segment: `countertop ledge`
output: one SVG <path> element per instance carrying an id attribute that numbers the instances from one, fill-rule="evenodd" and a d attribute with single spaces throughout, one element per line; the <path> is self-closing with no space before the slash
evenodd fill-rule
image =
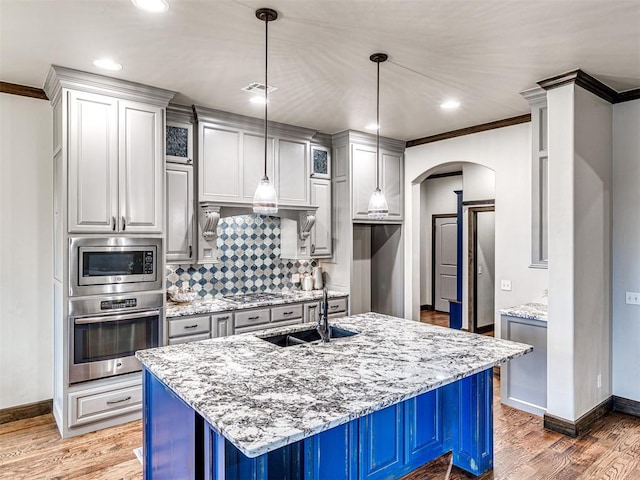
<path id="1" fill-rule="evenodd" d="M 283 296 L 277 299 L 265 301 L 248 303 L 237 303 L 223 299 L 203 300 L 195 300 L 189 304 L 183 305 L 167 302 L 166 313 L 166 318 L 174 318 L 183 316 L 200 315 L 265 307 L 318 300 L 322 299 L 322 290 L 313 290 L 311 291 L 293 291 L 281 292 Z M 329 298 L 341 298 L 348 297 L 347 293 L 335 291 L 328 291 Z"/>
<path id="2" fill-rule="evenodd" d="M 547 321 L 548 305 L 540 303 L 528 303 L 499 310 L 498 314 L 533 320 Z"/>
<path id="3" fill-rule="evenodd" d="M 135 354 L 144 366 L 248 457 L 255 457 L 479 372 L 532 351 L 532 346 L 375 313 L 368 313 L 338 319 L 330 323 L 359 333 L 352 337 L 334 340 L 326 344 L 308 344 L 283 348 L 265 341 L 261 337 L 313 328 L 315 324 L 304 324 L 140 351 Z"/>

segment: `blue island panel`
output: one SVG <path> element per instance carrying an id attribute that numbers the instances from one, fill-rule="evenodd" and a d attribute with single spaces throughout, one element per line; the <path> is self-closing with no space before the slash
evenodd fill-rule
<path id="1" fill-rule="evenodd" d="M 167 387 L 145 369 L 144 374 L 144 433 L 145 461 L 144 476 L 146 480 L 183 479 L 232 480 L 369 480 L 398 478 L 452 450 L 454 465 L 478 476 L 493 466 L 492 370 L 490 369 L 351 421 L 347 423 L 254 458 L 247 457 L 181 400 Z"/>

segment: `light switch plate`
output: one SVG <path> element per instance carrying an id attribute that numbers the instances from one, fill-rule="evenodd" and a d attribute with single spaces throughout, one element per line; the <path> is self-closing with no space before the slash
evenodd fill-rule
<path id="1" fill-rule="evenodd" d="M 626 292 L 626 304 L 635 305 L 640 305 L 640 292 Z"/>
<path id="2" fill-rule="evenodd" d="M 512 290 L 511 281 L 509 280 L 501 280 L 501 290 L 506 291 L 510 291 Z"/>

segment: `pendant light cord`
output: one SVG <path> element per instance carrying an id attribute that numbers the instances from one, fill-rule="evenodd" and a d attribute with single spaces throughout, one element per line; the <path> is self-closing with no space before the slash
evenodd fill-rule
<path id="1" fill-rule="evenodd" d="M 376 190 L 379 190 L 379 160 L 380 152 L 379 148 L 380 130 L 380 120 L 379 122 L 380 114 L 380 63 L 378 60 L 377 65 L 377 114 L 376 123 L 377 127 L 376 144 Z"/>
<path id="2" fill-rule="evenodd" d="M 269 21 L 267 16 L 265 19 L 265 76 L 264 105 L 264 177 L 267 178 L 267 159 L 268 139 L 267 135 L 268 113 L 268 25 Z"/>

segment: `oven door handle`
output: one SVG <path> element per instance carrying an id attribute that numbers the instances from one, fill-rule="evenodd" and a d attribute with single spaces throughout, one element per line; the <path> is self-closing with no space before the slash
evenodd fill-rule
<path id="1" fill-rule="evenodd" d="M 126 320 L 139 318 L 143 318 L 155 316 L 160 316 L 160 310 L 154 310 L 152 311 L 147 311 L 135 313 L 116 315 L 109 316 L 91 317 L 78 318 L 74 319 L 74 324 L 78 325 L 83 324 L 90 324 L 108 322 Z"/>

